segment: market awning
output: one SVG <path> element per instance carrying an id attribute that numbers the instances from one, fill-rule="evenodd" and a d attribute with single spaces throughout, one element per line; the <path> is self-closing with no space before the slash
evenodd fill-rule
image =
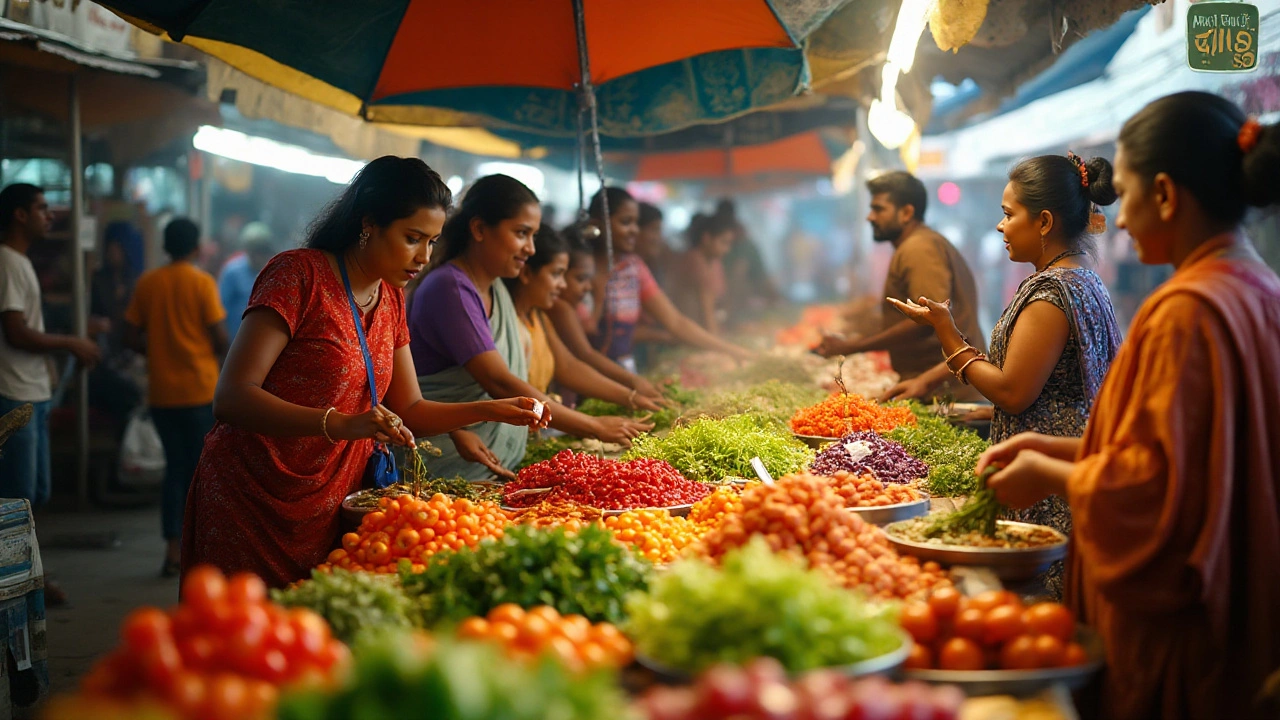
<path id="1" fill-rule="evenodd" d="M 819 131 L 811 131 L 769 143 L 721 150 L 714 149 L 668 153 L 646 154 L 638 159 L 634 180 L 639 181 L 720 179 L 762 175 L 827 176 L 831 173 L 832 155 Z"/>

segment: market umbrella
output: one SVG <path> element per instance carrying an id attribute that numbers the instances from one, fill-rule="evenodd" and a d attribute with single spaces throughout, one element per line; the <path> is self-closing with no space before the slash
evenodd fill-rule
<path id="1" fill-rule="evenodd" d="M 826 142 L 819 131 L 810 131 L 770 143 L 718 150 L 714 149 L 667 153 L 646 154 L 637 161 L 634 179 L 638 181 L 709 180 L 752 177 L 761 175 L 824 176 L 830 175 L 833 158 Z"/>

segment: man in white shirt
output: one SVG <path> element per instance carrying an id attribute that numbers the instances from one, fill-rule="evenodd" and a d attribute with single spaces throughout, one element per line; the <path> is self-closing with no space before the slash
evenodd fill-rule
<path id="1" fill-rule="evenodd" d="M 52 383 L 47 359 L 49 355 L 64 351 L 72 353 L 82 363 L 90 367 L 100 359 L 100 349 L 92 341 L 74 336 L 45 333 L 39 281 L 27 253 L 33 244 L 47 238 L 51 222 L 51 214 L 42 189 L 31 184 L 20 183 L 7 186 L 0 193 L 0 415 L 29 402 L 34 407 L 34 416 L 28 425 L 10 438 L 0 450 L 0 498 L 27 498 L 35 507 L 47 501 L 51 493 L 48 417 L 51 409 Z"/>

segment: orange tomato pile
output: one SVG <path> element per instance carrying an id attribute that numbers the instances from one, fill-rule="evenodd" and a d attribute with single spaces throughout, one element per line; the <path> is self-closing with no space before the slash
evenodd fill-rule
<path id="1" fill-rule="evenodd" d="M 790 420 L 791 429 L 797 434 L 821 437 L 838 438 L 853 432 L 868 431 L 884 433 L 903 425 L 915 425 L 915 417 L 907 407 L 885 407 L 856 394 L 836 393 L 818 404 L 798 410 Z"/>
<path id="2" fill-rule="evenodd" d="M 926 602 L 913 602 L 902 606 L 900 623 L 916 642 L 905 666 L 912 669 L 936 669 L 969 671 L 990 669 L 1023 670 L 1066 667 L 1084 664 L 1088 658 L 1082 646 L 1075 642 L 1075 620 L 1068 608 L 1056 603 L 1044 602 L 1025 607 L 1017 595 L 1007 591 L 989 591 L 967 599 L 952 588 L 943 588 L 934 592 Z"/>
<path id="3" fill-rule="evenodd" d="M 563 616 L 552 606 L 539 606 L 526 610 L 517 605 L 509 603 L 492 608 L 487 617 L 472 617 L 462 622 L 457 629 L 459 638 L 483 640 L 499 643 L 512 658 L 532 658 L 550 653 L 573 672 L 603 668 L 617 668 L 630 664 L 633 654 L 632 644 L 614 625 L 607 623 L 593 624 L 583 615 Z"/>
<path id="4" fill-rule="evenodd" d="M 559 504 L 544 502 L 529 508 L 505 511 L 512 522 L 537 528 L 564 527 L 567 533 L 577 532 L 590 523 L 600 521 L 603 517 L 603 511 L 583 506 Z"/>
<path id="5" fill-rule="evenodd" d="M 438 493 L 429 500 L 416 499 L 407 495 L 379 500 L 379 510 L 365 515 L 358 530 L 342 536 L 342 547 L 331 552 L 326 565 L 318 566 L 323 570 L 329 566 L 380 573 L 396 573 L 398 561 L 405 558 L 412 563 L 414 572 L 421 572 L 432 555 L 442 550 L 456 550 L 466 546 L 475 547 L 482 539 L 502 536 L 507 517 L 498 505 L 490 502 L 474 502 L 461 498 L 454 500 Z"/>
<path id="6" fill-rule="evenodd" d="M 205 566 L 190 571 L 183 584 L 183 603 L 170 611 L 149 607 L 132 611 L 122 626 L 122 645 L 92 668 L 81 684 L 82 697 L 151 706 L 160 705 L 182 720 L 245 720 L 273 717 L 280 687 L 295 684 L 328 684 L 345 671 L 350 659 L 346 646 L 331 637 L 329 625 L 319 615 L 304 609 L 285 609 L 267 601 L 267 586 L 256 575 L 240 574 L 227 580 L 218 570 Z"/>
<path id="7" fill-rule="evenodd" d="M 844 500 L 846 507 L 878 507 L 918 501 L 922 499 L 921 492 L 912 486 L 895 483 L 884 484 L 870 474 L 859 476 L 846 471 L 840 471 L 829 477 L 830 483 Z"/>
<path id="8" fill-rule="evenodd" d="M 666 509 L 642 509 L 629 511 L 604 518 L 604 526 L 613 533 L 617 540 L 632 547 L 635 551 L 654 563 L 661 564 L 672 562 L 690 545 L 698 539 L 699 535 L 691 522 L 683 517 L 673 517 Z"/>
<path id="9" fill-rule="evenodd" d="M 745 545 L 753 535 L 762 535 L 776 552 L 794 552 L 805 556 L 812 567 L 829 572 L 836 581 L 848 588 L 859 588 L 874 596 L 887 599 L 918 597 L 937 587 L 949 586 L 950 582 L 937 564 L 930 562 L 921 566 L 916 558 L 899 556 L 879 529 L 846 510 L 843 499 L 824 478 L 805 474 L 783 477 L 773 486 L 755 485 L 742 494 L 743 509 L 740 513 L 728 516 L 724 524 L 705 537 L 695 551 L 716 560 L 731 550 Z"/>
<path id="10" fill-rule="evenodd" d="M 688 521 L 693 524 L 700 535 L 705 534 L 720 526 L 728 516 L 741 512 L 742 508 L 741 491 L 732 486 L 722 486 L 706 497 L 693 505 L 687 517 Z"/>

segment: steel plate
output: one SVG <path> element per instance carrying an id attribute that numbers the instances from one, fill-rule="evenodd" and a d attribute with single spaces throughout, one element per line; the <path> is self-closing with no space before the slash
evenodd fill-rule
<path id="1" fill-rule="evenodd" d="M 899 648 L 884 655 L 853 664 L 829 668 L 847 677 L 857 677 L 892 674 L 899 670 L 909 656 L 914 643 L 907 633 L 901 632 L 902 642 Z M 675 669 L 637 653 L 635 657 L 636 663 L 654 673 L 661 681 L 672 684 L 686 684 L 692 682 L 694 676 L 686 671 Z"/>
<path id="2" fill-rule="evenodd" d="M 1076 641 L 1084 647 L 1088 660 L 1086 664 L 1077 667 L 1034 670 L 995 670 L 965 671 L 904 669 L 903 674 L 908 679 L 938 684 L 950 684 L 958 686 L 969 696 L 997 695 L 1032 696 L 1055 684 L 1060 684 L 1072 690 L 1087 684 L 1092 677 L 1103 668 L 1105 655 L 1103 643 L 1096 633 L 1084 626 L 1077 626 Z"/>
<path id="3" fill-rule="evenodd" d="M 1047 569 L 1052 563 L 1065 557 L 1067 550 L 1067 538 L 1052 528 L 1047 527 L 1061 539 L 1057 544 L 1027 548 L 1000 549 L 924 543 L 903 539 L 893 534 L 893 524 L 885 527 L 886 536 L 900 553 L 911 555 L 923 561 L 934 561 L 944 565 L 964 565 L 989 567 L 1001 579 L 1023 579 L 1033 577 Z M 998 521 L 999 525 L 1011 527 L 1044 528 L 1036 525 L 1007 521 Z"/>
<path id="4" fill-rule="evenodd" d="M 881 526 L 896 522 L 926 515 L 930 512 L 931 499 L 926 496 L 920 500 L 911 502 L 885 506 L 845 508 L 857 515 L 866 522 Z"/>

